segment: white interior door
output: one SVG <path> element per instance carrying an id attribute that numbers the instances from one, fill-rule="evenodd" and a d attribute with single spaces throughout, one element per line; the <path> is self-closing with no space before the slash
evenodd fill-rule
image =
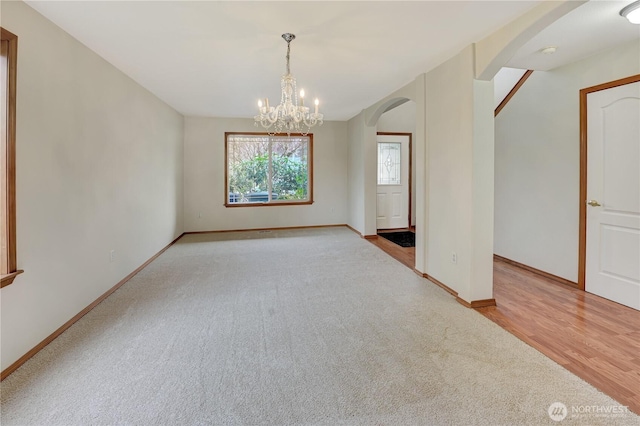
<path id="1" fill-rule="evenodd" d="M 377 135 L 378 149 L 377 172 L 377 229 L 408 228 L 409 204 L 409 136 L 401 135 Z"/>
<path id="2" fill-rule="evenodd" d="M 637 82 L 587 94 L 587 216 L 585 290 L 630 307 L 640 310 L 640 82 Z"/>

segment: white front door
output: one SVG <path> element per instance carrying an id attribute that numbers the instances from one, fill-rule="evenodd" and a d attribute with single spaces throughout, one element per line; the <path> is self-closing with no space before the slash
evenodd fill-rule
<path id="1" fill-rule="evenodd" d="M 408 228 L 409 204 L 409 136 L 401 135 L 377 135 L 378 148 L 377 173 L 377 229 Z"/>
<path id="2" fill-rule="evenodd" d="M 587 94 L 587 201 L 587 210 L 585 290 L 630 307 L 640 310 L 640 82 L 636 82 Z"/>

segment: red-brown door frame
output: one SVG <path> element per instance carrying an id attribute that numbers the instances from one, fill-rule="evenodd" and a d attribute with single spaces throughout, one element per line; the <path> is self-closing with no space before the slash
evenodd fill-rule
<path id="1" fill-rule="evenodd" d="M 579 242 L 578 275 L 578 288 L 585 291 L 586 247 L 586 217 L 587 211 L 586 207 L 587 197 L 587 101 L 587 94 L 637 82 L 640 82 L 640 74 L 586 88 L 580 90 L 580 179 L 579 202 Z"/>

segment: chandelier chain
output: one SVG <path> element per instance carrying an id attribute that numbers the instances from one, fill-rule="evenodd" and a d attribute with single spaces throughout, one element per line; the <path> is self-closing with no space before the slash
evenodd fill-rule
<path id="1" fill-rule="evenodd" d="M 287 46 L 286 65 L 286 74 L 289 75 L 290 73 L 290 42 L 287 42 Z"/>

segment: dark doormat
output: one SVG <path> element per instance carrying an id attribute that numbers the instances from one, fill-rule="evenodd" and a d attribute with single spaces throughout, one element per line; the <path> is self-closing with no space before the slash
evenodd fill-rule
<path id="1" fill-rule="evenodd" d="M 378 236 L 386 239 L 394 243 L 403 247 L 415 247 L 415 233 L 408 231 L 404 231 L 400 232 L 388 232 L 378 233 Z"/>

